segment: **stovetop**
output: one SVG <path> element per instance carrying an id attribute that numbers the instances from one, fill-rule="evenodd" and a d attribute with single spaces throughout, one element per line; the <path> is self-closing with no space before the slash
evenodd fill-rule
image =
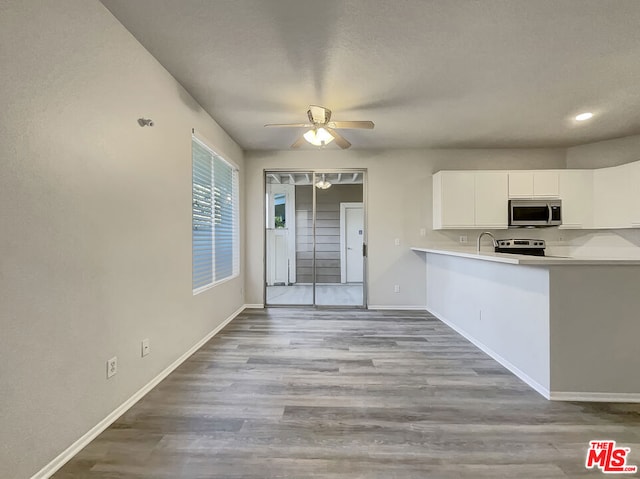
<path id="1" fill-rule="evenodd" d="M 541 239 L 501 239 L 497 241 L 497 245 L 495 248 L 495 252 L 538 256 L 545 256 L 545 241 Z"/>

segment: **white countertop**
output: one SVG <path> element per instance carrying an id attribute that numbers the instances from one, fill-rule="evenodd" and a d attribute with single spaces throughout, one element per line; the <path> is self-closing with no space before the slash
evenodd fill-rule
<path id="1" fill-rule="evenodd" d="M 543 266 L 578 265 L 640 265 L 640 259 L 608 258 L 565 257 L 518 255 L 519 254 L 497 253 L 487 251 L 483 251 L 479 254 L 475 253 L 474 251 L 417 247 L 410 247 L 413 251 L 444 255 L 473 259 L 494 262 L 520 265 Z"/>

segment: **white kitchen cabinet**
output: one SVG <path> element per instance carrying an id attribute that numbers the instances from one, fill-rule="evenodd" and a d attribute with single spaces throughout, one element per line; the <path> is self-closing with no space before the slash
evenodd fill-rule
<path id="1" fill-rule="evenodd" d="M 533 173 L 534 197 L 559 197 L 559 175 L 558 171 L 546 171 L 534 171 Z"/>
<path id="2" fill-rule="evenodd" d="M 525 171 L 510 171 L 508 179 L 509 183 L 508 192 L 509 198 L 525 198 L 548 197 L 559 197 L 559 186 L 558 171 L 553 171 L 539 170 L 533 171 L 527 170 Z"/>
<path id="3" fill-rule="evenodd" d="M 468 171 L 441 171 L 433 176 L 433 229 L 450 229 L 479 228 L 496 229 L 508 227 L 508 198 L 562 198 L 562 229 L 609 229 L 640 228 L 640 161 L 619 166 L 589 170 L 527 170 L 503 171 L 490 170 Z"/>
<path id="4" fill-rule="evenodd" d="M 433 203 L 434 207 L 433 218 L 433 229 L 458 228 L 471 228 L 475 226 L 475 173 L 471 171 L 441 171 L 433 175 Z"/>
<path id="5" fill-rule="evenodd" d="M 475 227 L 498 228 L 508 228 L 508 173 L 505 171 L 479 171 L 475 173 Z"/>
<path id="6" fill-rule="evenodd" d="M 508 196 L 511 198 L 527 197 L 525 198 L 533 197 L 534 186 L 533 179 L 533 171 L 510 171 L 508 174 Z"/>
<path id="7" fill-rule="evenodd" d="M 631 228 L 632 224 L 632 217 L 630 201 L 632 186 L 628 175 L 631 171 L 627 164 L 622 166 L 603 168 L 594 170 L 594 228 L 605 229 Z"/>
<path id="8" fill-rule="evenodd" d="M 562 201 L 562 224 L 559 228 L 566 229 L 576 229 L 589 228 L 593 227 L 594 216 L 593 212 L 594 200 L 594 170 L 584 169 L 586 170 L 563 170 L 558 172 L 559 186 L 559 194 Z"/>
<path id="9" fill-rule="evenodd" d="M 636 161 L 636 162 L 628 164 L 627 171 L 627 181 L 630 189 L 629 198 L 629 204 L 628 206 L 630 213 L 631 226 L 635 228 L 640 228 L 640 161 Z"/>
<path id="10" fill-rule="evenodd" d="M 508 228 L 508 193 L 507 172 L 501 171 L 440 171 L 433 176 L 433 229 Z"/>

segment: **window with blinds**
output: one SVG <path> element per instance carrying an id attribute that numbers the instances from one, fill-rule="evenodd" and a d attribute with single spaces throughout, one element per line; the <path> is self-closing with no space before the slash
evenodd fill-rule
<path id="1" fill-rule="evenodd" d="M 194 294 L 210 287 L 216 283 L 236 276 L 239 272 L 239 241 L 238 226 L 239 220 L 238 197 L 238 169 L 218 155 L 204 143 L 194 136 L 192 141 L 192 286 Z"/>

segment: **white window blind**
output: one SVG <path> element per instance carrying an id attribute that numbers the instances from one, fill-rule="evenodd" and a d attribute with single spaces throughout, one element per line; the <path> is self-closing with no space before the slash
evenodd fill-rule
<path id="1" fill-rule="evenodd" d="M 218 155 L 204 143 L 194 136 L 192 140 L 192 259 L 192 288 L 195 293 L 207 288 L 220 281 L 236 276 L 239 271 L 239 244 L 238 169 Z"/>

